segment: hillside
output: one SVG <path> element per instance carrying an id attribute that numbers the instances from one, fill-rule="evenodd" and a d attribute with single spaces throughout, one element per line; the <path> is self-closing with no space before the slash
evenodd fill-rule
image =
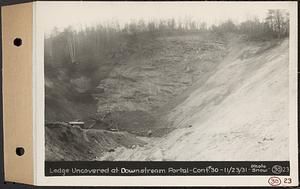
<path id="1" fill-rule="evenodd" d="M 99 63 L 99 67 L 94 74 L 100 74 L 99 82 L 91 81 L 93 77 L 80 72 L 79 68 L 68 78 L 67 72 L 59 71 L 64 78 L 55 76 L 57 82 L 46 82 L 47 101 L 53 109 L 48 111 L 48 117 L 52 121 L 70 121 L 80 119 L 86 122 L 85 128 L 73 127 L 67 124 L 59 123 L 46 125 L 46 160 L 206 160 L 285 160 L 289 157 L 284 157 L 288 150 L 288 41 L 247 42 L 239 35 L 220 36 L 210 33 L 194 34 L 182 35 L 160 36 L 152 38 L 140 38 L 137 46 L 130 46 L 131 51 L 109 58 L 115 64 Z M 81 67 L 80 62 L 76 67 Z"/>
<path id="2" fill-rule="evenodd" d="M 225 38 L 220 38 L 211 34 L 205 34 L 199 35 L 191 34 L 193 35 L 171 36 L 164 36 L 155 38 L 155 40 L 149 40 L 141 46 L 129 57 L 127 61 L 113 68 L 108 77 L 102 80 L 98 86 L 98 89 L 103 89 L 102 93 L 94 95 L 98 101 L 97 105 L 99 113 L 110 112 L 110 116 L 106 116 L 105 122 L 114 122 L 113 126 L 118 125 L 118 130 L 125 130 L 132 133 L 144 136 L 148 130 L 153 131 L 155 135 L 160 135 L 172 129 L 172 126 L 168 127 L 169 122 L 164 119 L 167 110 L 175 106 L 188 96 L 181 95 L 196 82 L 200 84 L 203 83 L 215 72 L 216 68 L 227 53 L 227 42 Z"/>
<path id="3" fill-rule="evenodd" d="M 170 133 L 166 137 L 158 138 L 154 138 L 147 146 L 134 149 L 128 149 L 120 148 L 115 152 L 105 154 L 102 160 L 108 159 L 121 160 L 149 160 L 153 161 L 168 160 L 210 160 L 288 160 L 288 48 L 288 41 L 262 42 L 242 42 L 236 38 L 228 44 L 229 48 L 229 53 L 221 62 L 214 73 L 210 76 L 204 84 L 201 81 L 188 89 L 191 89 L 189 97 L 166 114 L 167 119 L 176 129 Z"/>

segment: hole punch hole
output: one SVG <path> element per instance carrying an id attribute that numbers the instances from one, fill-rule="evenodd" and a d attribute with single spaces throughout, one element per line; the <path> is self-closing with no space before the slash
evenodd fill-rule
<path id="1" fill-rule="evenodd" d="M 16 153 L 19 157 L 20 156 L 24 155 L 25 151 L 23 147 L 17 147 L 16 149 Z"/>
<path id="2" fill-rule="evenodd" d="M 22 39 L 20 38 L 15 38 L 13 42 L 15 46 L 17 46 L 18 47 L 22 45 Z"/>

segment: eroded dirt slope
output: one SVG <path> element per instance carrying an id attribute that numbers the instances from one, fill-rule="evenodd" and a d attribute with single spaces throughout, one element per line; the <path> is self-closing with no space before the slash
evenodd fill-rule
<path id="1" fill-rule="evenodd" d="M 212 34 L 192 34 L 194 35 L 170 36 L 158 37 L 140 46 L 138 50 L 129 57 L 127 61 L 122 63 L 114 68 L 110 73 L 108 77 L 100 82 L 98 88 L 103 93 L 93 94 L 98 101 L 98 112 L 103 112 L 108 111 L 112 113 L 111 117 L 107 117 L 106 123 L 111 119 L 117 122 L 113 126 L 118 125 L 118 129 L 141 135 L 145 135 L 149 129 L 157 136 L 170 131 L 173 127 L 164 119 L 167 111 L 173 108 L 189 96 L 182 94 L 196 82 L 200 85 L 204 83 L 216 70 L 219 64 L 228 53 L 227 40 L 216 36 Z"/>
<path id="2" fill-rule="evenodd" d="M 167 119 L 176 129 L 163 138 L 154 138 L 144 147 L 140 147 L 133 149 L 118 148 L 114 153 L 107 153 L 100 159 L 121 160 L 150 160 L 154 161 L 167 160 L 268 160 L 288 160 L 288 61 L 288 40 L 281 41 L 253 43 L 241 41 L 237 38 L 232 40 L 229 45 L 229 53 L 216 69 L 216 72 L 208 78 L 205 82 L 200 84 L 196 83 L 188 89 L 190 93 L 189 97 L 172 109 L 168 110 Z"/>
<path id="3" fill-rule="evenodd" d="M 97 89 L 92 90 L 91 96 L 93 96 L 97 102 L 98 115 L 96 116 L 97 120 L 107 112 L 111 113 L 101 121 L 95 122 L 88 118 L 82 120 L 85 122 L 85 128 L 72 127 L 63 123 L 46 125 L 46 160 L 93 160 L 101 159 L 104 153 L 112 153 L 116 148 L 123 147 L 130 150 L 133 147 L 141 146 L 153 141 L 146 138 L 138 138 L 135 136 L 148 136 L 150 130 L 153 137 L 162 137 L 176 128 L 170 121 L 166 119 L 169 112 L 187 98 L 192 90 L 198 87 L 193 84 L 203 85 L 216 71 L 218 66 L 228 52 L 227 45 L 227 40 L 212 34 L 204 34 L 186 35 L 157 37 L 137 44 L 130 56 L 114 65 L 104 78 L 99 84 Z M 59 90 L 51 90 L 48 92 L 48 103 L 53 106 L 55 111 L 48 111 L 59 115 L 61 121 L 69 121 L 75 115 L 67 116 L 58 112 L 72 113 L 72 107 L 76 109 L 81 108 L 81 111 L 74 111 L 86 115 L 95 113 L 88 107 L 82 106 L 83 102 L 72 98 L 72 103 L 68 104 L 61 101 L 68 102 L 68 98 L 75 96 L 73 85 L 66 85 L 69 87 L 56 86 L 55 83 L 48 82 L 45 87 L 51 87 Z M 86 84 L 83 79 L 76 79 L 75 85 L 80 83 L 82 90 Z M 85 96 L 79 96 L 82 101 Z M 54 114 L 47 117 L 57 117 Z M 111 132 L 112 129 L 118 132 Z M 52 103 L 49 99 L 54 99 Z M 61 120 L 64 116 L 66 120 Z"/>

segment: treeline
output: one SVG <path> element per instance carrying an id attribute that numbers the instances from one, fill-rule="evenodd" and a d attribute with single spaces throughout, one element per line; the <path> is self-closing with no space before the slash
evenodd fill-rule
<path id="1" fill-rule="evenodd" d="M 289 34 L 289 14 L 284 10 L 269 10 L 265 19 L 260 21 L 258 18 L 250 19 L 239 24 L 235 24 L 232 20 L 228 20 L 218 25 L 207 26 L 206 22 L 201 22 L 188 18 L 181 20 L 170 19 L 146 21 L 142 20 L 134 21 L 121 26 L 118 22 L 113 22 L 109 24 L 100 24 L 94 27 L 89 27 L 85 29 L 78 31 L 71 28 L 68 28 L 61 32 L 55 30 L 46 38 L 46 43 L 49 47 L 48 49 L 49 56 L 53 55 L 55 51 L 62 53 L 65 52 L 58 49 L 67 46 L 71 62 L 75 62 L 76 56 L 82 57 L 87 54 L 93 53 L 97 55 L 106 53 L 116 46 L 124 50 L 127 45 L 136 43 L 139 37 L 142 36 L 150 38 L 154 35 L 164 35 L 181 34 L 195 32 L 195 33 L 204 32 L 213 32 L 218 34 L 235 33 L 246 35 L 249 39 L 256 40 L 262 40 L 287 37 Z M 60 43 L 64 43 L 66 45 L 58 44 Z M 120 44 L 121 41 L 124 44 Z"/>
<path id="2" fill-rule="evenodd" d="M 217 26 L 213 25 L 210 29 L 212 31 L 221 34 L 228 33 L 228 32 L 241 34 L 245 35 L 248 39 L 253 40 L 268 40 L 276 38 L 280 39 L 281 38 L 288 37 L 289 35 L 289 14 L 287 11 L 283 10 L 269 10 L 266 17 L 263 21 L 261 21 L 257 18 L 245 21 L 237 25 L 235 24 L 230 20 L 227 21 Z"/>
<path id="3" fill-rule="evenodd" d="M 121 63 L 124 59 L 135 52 L 140 51 L 144 44 L 151 40 L 155 40 L 155 36 L 183 35 L 192 33 L 196 34 L 207 33 L 213 33 L 217 35 L 224 35 L 227 33 L 236 33 L 240 35 L 244 35 L 248 40 L 268 40 L 278 38 L 283 38 L 289 36 L 289 14 L 284 10 L 269 10 L 264 20 L 260 20 L 256 18 L 245 21 L 236 25 L 231 19 L 218 25 L 207 26 L 204 22 L 195 21 L 191 18 L 187 18 L 183 20 L 168 19 L 147 21 L 141 20 L 131 22 L 121 26 L 118 22 L 114 22 L 107 24 L 100 24 L 94 27 L 90 27 L 78 31 L 69 27 L 63 31 L 53 30 L 50 35 L 45 38 L 45 65 L 47 77 L 57 78 L 60 75 L 54 71 L 60 68 L 65 75 L 59 79 L 77 78 L 80 76 L 85 76 L 89 78 L 94 82 L 91 86 L 96 85 L 98 81 L 105 77 L 105 74 L 109 73 L 110 66 L 101 66 Z"/>

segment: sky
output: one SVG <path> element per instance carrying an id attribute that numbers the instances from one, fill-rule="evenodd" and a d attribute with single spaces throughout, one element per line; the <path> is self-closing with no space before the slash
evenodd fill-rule
<path id="1" fill-rule="evenodd" d="M 61 30 L 67 27 L 71 26 L 75 29 L 80 29 L 102 23 L 106 23 L 112 21 L 118 21 L 122 25 L 131 21 L 134 20 L 144 19 L 146 21 L 158 19 L 164 19 L 173 18 L 183 20 L 186 18 L 191 18 L 197 21 L 206 22 L 208 26 L 213 24 L 217 24 L 230 19 L 237 23 L 256 17 L 261 20 L 265 18 L 268 9 L 286 9 L 290 4 L 286 2 L 91 2 L 76 1 L 78 2 L 38 2 L 37 14 L 42 20 L 44 31 L 47 33 L 51 32 L 55 27 Z"/>

